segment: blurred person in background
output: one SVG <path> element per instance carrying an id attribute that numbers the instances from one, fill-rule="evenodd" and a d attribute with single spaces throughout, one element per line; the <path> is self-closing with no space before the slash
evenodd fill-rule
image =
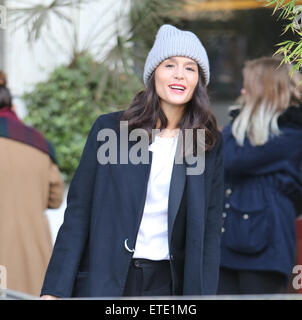
<path id="1" fill-rule="evenodd" d="M 0 71 L 0 207 L 0 265 L 6 267 L 7 279 L 7 288 L 29 294 L 39 295 L 47 265 L 50 258 L 52 247 L 52 240 L 47 218 L 43 211 L 48 208 L 58 208 L 62 202 L 63 192 L 63 181 L 57 165 L 54 150 L 51 145 L 40 132 L 22 123 L 15 112 L 10 91 L 6 85 L 6 75 Z"/>
<path id="2" fill-rule="evenodd" d="M 297 71 L 291 79 L 288 65 L 280 64 L 281 60 L 277 58 L 269 58 L 265 57 L 247 62 L 243 71 L 243 86 L 241 98 L 241 108 L 231 110 L 232 121 L 223 129 L 224 147 L 225 187 L 225 197 L 223 217 L 224 221 L 222 232 L 220 276 L 218 294 L 270 294 L 283 292 L 287 287 L 294 263 L 296 239 L 295 232 L 295 223 L 297 211 L 295 207 L 302 195 L 301 165 L 302 159 L 302 124 L 301 89 L 298 85 L 302 78 Z"/>

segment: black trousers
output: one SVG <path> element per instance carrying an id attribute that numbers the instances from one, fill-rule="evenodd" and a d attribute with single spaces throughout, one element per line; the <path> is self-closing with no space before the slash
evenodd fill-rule
<path id="1" fill-rule="evenodd" d="M 239 270 L 229 269 L 224 267 L 220 269 L 218 290 L 218 294 L 222 295 L 229 294 L 276 294 L 284 292 L 284 291 L 287 286 L 287 277 L 283 274 L 278 272 L 270 271 L 261 271 Z"/>
<path id="2" fill-rule="evenodd" d="M 168 260 L 156 261 L 149 260 L 145 259 L 132 259 L 129 269 L 125 288 L 123 296 L 168 296 L 172 295 L 172 281 L 171 277 L 170 264 Z"/>

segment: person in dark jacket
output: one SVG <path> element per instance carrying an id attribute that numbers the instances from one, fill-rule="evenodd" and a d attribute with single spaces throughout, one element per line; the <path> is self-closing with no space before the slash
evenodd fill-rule
<path id="1" fill-rule="evenodd" d="M 170 25 L 162 25 L 158 32 L 153 46 L 146 60 L 144 71 L 145 90 L 137 94 L 128 110 L 100 116 L 93 125 L 83 152 L 80 163 L 71 182 L 63 224 L 60 228 L 41 292 L 45 300 L 57 297 L 92 297 L 184 295 L 216 294 L 218 282 L 223 196 L 222 140 L 215 118 L 210 110 L 206 87 L 209 81 L 209 65 L 206 51 L 197 37 L 192 32 L 180 30 Z M 187 141 L 186 132 L 192 134 Z"/>
<path id="2" fill-rule="evenodd" d="M 297 85 L 302 76 L 297 73 L 290 79 L 288 66 L 284 64 L 280 66 L 280 60 L 276 58 L 269 58 L 266 57 L 247 62 L 243 71 L 244 85 L 242 92 L 242 104 L 240 108 L 231 110 L 232 120 L 223 130 L 224 149 L 225 183 L 225 197 L 223 217 L 224 221 L 222 231 L 220 276 L 218 294 L 261 294 L 280 293 L 285 289 L 294 264 L 295 246 L 295 224 L 296 212 L 295 208 L 296 200 L 302 197 L 301 163 L 302 159 L 302 125 L 301 90 Z"/>

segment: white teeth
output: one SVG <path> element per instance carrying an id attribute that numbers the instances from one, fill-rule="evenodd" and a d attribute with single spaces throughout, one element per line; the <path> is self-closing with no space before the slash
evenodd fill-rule
<path id="1" fill-rule="evenodd" d="M 183 87 L 177 86 L 170 86 L 171 89 L 175 89 L 184 91 L 185 89 Z"/>

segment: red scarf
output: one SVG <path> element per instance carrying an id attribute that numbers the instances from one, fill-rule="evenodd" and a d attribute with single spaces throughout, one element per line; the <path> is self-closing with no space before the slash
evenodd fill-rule
<path id="1" fill-rule="evenodd" d="M 3 107 L 5 108 L 0 108 L 0 117 L 3 117 L 7 119 L 14 120 L 18 122 L 22 122 L 21 121 L 16 114 L 12 109 L 8 107 Z"/>
<path id="2" fill-rule="evenodd" d="M 57 163 L 57 161 L 54 149 L 50 142 L 48 142 L 42 134 L 37 130 L 24 124 L 23 123 L 12 109 L 8 107 L 3 107 L 5 108 L 0 108 L 0 137 L 11 139 L 27 144 L 40 150 L 43 152 L 47 153 L 54 162 Z"/>

